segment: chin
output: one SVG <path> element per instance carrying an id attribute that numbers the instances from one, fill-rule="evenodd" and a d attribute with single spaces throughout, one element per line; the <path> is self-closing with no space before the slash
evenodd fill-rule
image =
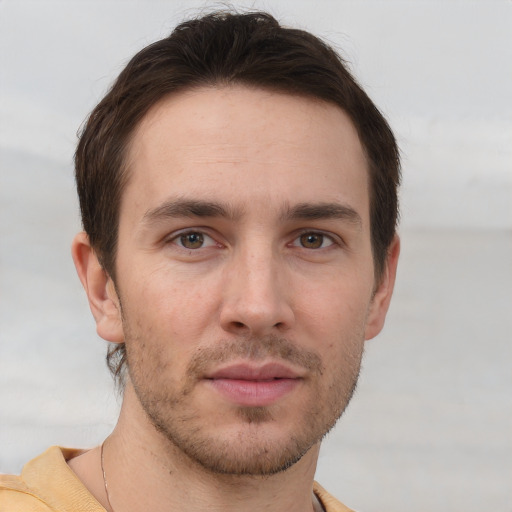
<path id="1" fill-rule="evenodd" d="M 165 442 L 178 457 L 186 459 L 210 473 L 237 476 L 270 476 L 287 470 L 303 458 L 313 447 L 317 445 L 336 422 L 342 411 L 330 414 L 328 418 L 317 414 L 308 414 L 299 419 L 289 414 L 287 418 L 276 418 L 276 412 L 283 414 L 283 410 L 276 411 L 274 407 L 240 407 L 234 411 L 232 421 L 226 422 L 227 413 L 220 418 L 213 417 L 208 421 L 196 414 L 168 417 L 164 419 L 162 414 L 155 415 L 153 411 L 148 414 L 152 424 L 163 437 Z"/>
<path id="2" fill-rule="evenodd" d="M 318 440 L 313 443 L 287 435 L 277 436 L 272 436 L 273 432 L 263 426 L 263 422 L 256 424 L 252 421 L 251 426 L 247 425 L 234 431 L 227 429 L 221 439 L 216 435 L 206 436 L 202 439 L 195 438 L 195 442 L 191 443 L 186 441 L 167 438 L 179 451 L 187 456 L 193 463 L 197 464 L 210 473 L 238 476 L 270 476 L 287 470 L 301 459 L 312 447 Z"/>

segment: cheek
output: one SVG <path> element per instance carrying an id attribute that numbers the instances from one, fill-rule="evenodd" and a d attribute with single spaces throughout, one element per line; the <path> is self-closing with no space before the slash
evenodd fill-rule
<path id="1" fill-rule="evenodd" d="M 178 272 L 168 264 L 164 263 L 153 268 L 151 272 L 141 272 L 136 281 L 129 282 L 129 287 L 133 292 L 130 297 L 134 303 L 138 304 L 142 311 L 151 316 L 158 318 L 161 323 L 178 325 L 183 322 L 197 322 L 200 318 L 200 313 L 210 308 L 216 289 L 215 282 L 203 276 L 199 277 L 190 272 Z"/>
<path id="2" fill-rule="evenodd" d="M 309 288 L 300 295 L 305 299 L 298 308 L 300 316 L 307 318 L 307 322 L 320 334 L 328 338 L 332 337 L 347 336 L 363 332 L 372 295 L 372 286 L 371 282 L 364 284 L 353 278 L 346 278 L 332 281 L 314 289 Z"/>
<path id="3" fill-rule="evenodd" d="M 186 361 L 194 352 L 215 315 L 215 287 L 201 280 L 181 278 L 164 271 L 143 274 L 136 280 L 125 281 L 125 286 L 121 292 L 125 329 L 129 331 L 129 336 L 139 347 L 133 347 L 135 351 L 144 344 L 144 349 L 157 357 L 161 365 L 176 364 L 180 361 Z"/>
<path id="4" fill-rule="evenodd" d="M 312 349 L 318 352 L 322 360 L 327 373 L 337 382 L 340 378 L 348 387 L 357 374 L 364 348 L 365 330 L 370 293 L 352 293 L 347 289 L 333 288 L 328 300 L 320 301 L 313 299 L 310 308 L 304 312 L 308 320 L 304 320 L 305 328 L 308 332 L 308 338 Z"/>

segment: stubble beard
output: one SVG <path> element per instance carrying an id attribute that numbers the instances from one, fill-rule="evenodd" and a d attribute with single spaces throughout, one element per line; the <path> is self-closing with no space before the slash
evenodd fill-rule
<path id="1" fill-rule="evenodd" d="M 169 441 L 171 450 L 177 451 L 209 472 L 227 475 L 269 476 L 286 470 L 297 462 L 332 429 L 348 404 L 355 390 L 359 374 L 363 343 L 358 339 L 352 339 L 342 367 L 325 381 L 322 361 L 318 353 L 298 348 L 285 338 L 270 336 L 256 339 L 248 338 L 216 344 L 215 347 L 200 350 L 192 358 L 188 366 L 183 384 L 172 390 L 165 378 L 169 373 L 172 362 L 166 364 L 157 351 L 149 352 L 142 339 L 125 326 L 128 369 L 131 382 L 142 407 L 153 426 Z M 299 421 L 283 436 L 276 440 L 266 433 L 266 428 L 276 423 L 278 410 L 271 406 L 253 407 L 237 407 L 236 412 L 239 425 L 236 434 L 227 439 L 220 431 L 207 428 L 208 418 L 193 406 L 193 394 L 207 368 L 232 360 L 238 357 L 254 361 L 272 358 L 293 364 L 308 370 L 308 389 L 303 399 L 297 406 L 303 413 Z"/>

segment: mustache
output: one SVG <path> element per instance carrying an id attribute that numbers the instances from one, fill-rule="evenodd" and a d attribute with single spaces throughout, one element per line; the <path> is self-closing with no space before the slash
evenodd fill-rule
<path id="1" fill-rule="evenodd" d="M 238 358 L 242 358 L 254 361 L 259 361 L 269 358 L 278 359 L 306 369 L 312 373 L 323 375 L 323 366 L 321 358 L 316 352 L 298 347 L 286 338 L 273 335 L 268 335 L 263 337 L 250 337 L 227 341 L 211 347 L 206 347 L 198 350 L 189 363 L 187 370 L 187 375 L 200 377 L 214 365 L 225 363 Z"/>

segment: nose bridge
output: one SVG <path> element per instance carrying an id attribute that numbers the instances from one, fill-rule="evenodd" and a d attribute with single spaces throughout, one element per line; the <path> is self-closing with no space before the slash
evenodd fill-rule
<path id="1" fill-rule="evenodd" d="M 271 241 L 259 238 L 251 243 L 243 244 L 234 251 L 233 260 L 227 271 L 225 292 L 222 316 L 223 327 L 228 330 L 244 330 L 257 335 L 268 333 L 276 329 L 282 330 L 288 328 L 293 320 L 293 314 L 284 289 L 283 263 L 278 252 L 274 248 Z"/>
<path id="2" fill-rule="evenodd" d="M 241 268 L 247 284 L 247 298 L 254 300 L 255 304 L 259 303 L 266 304 L 274 298 L 274 286 L 277 285 L 275 278 L 277 277 L 276 266 L 276 257 L 272 248 L 266 244 L 260 244 L 256 247 L 247 248 L 246 253 L 242 257 L 242 264 Z"/>

